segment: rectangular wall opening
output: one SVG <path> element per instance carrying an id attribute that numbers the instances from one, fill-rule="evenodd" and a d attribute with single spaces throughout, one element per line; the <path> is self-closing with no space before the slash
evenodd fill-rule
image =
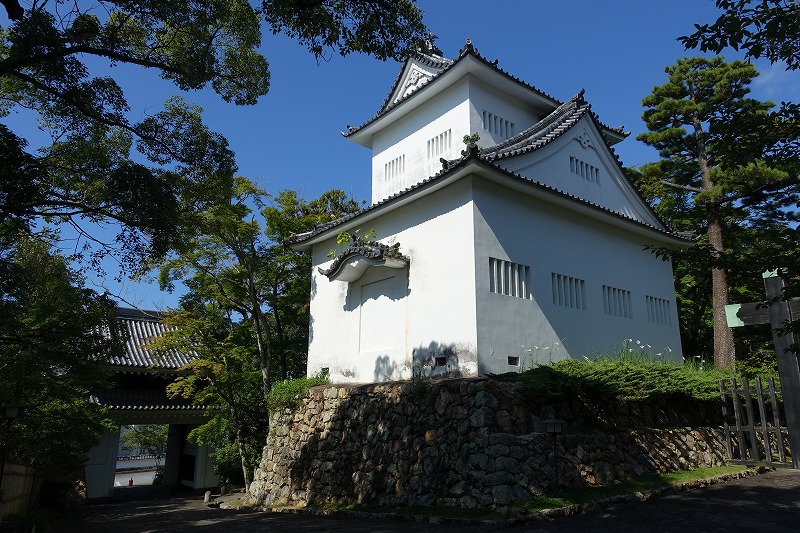
<path id="1" fill-rule="evenodd" d="M 490 292 L 523 299 L 532 299 L 530 287 L 530 267 L 528 266 L 490 257 L 489 260 L 489 288 Z"/>

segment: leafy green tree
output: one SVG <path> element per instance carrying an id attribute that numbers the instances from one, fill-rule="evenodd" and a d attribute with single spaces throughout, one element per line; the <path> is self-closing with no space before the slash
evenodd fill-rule
<path id="1" fill-rule="evenodd" d="M 124 449 L 130 453 L 134 452 L 138 453 L 141 451 L 146 454 L 153 455 L 164 454 L 167 446 L 169 426 L 164 424 L 146 424 L 142 425 L 133 425 L 125 426 L 121 436 L 121 442 Z"/>
<path id="2" fill-rule="evenodd" d="M 400 56 L 422 38 L 421 13 L 411 0 L 392 2 L 368 0 L 323 1 L 277 0 L 252 3 L 241 0 L 178 1 L 144 2 L 139 0 L 83 1 L 68 2 L 34 2 L 24 9 L 16 2 L 5 3 L 11 24 L 0 28 L 0 118 L 18 109 L 34 110 L 39 126 L 49 133 L 54 142 L 30 154 L 25 140 L 5 126 L 0 127 L 0 143 L 6 163 L 0 176 L 0 219 L 68 224 L 83 238 L 94 266 L 104 253 L 117 254 L 123 264 L 135 270 L 144 255 L 164 255 L 183 228 L 194 223 L 192 212 L 221 200 L 219 196 L 230 188 L 235 170 L 234 158 L 226 140 L 203 125 L 199 109 L 173 97 L 163 109 L 137 122 L 131 120 L 124 91 L 113 77 L 94 72 L 122 64 L 154 70 L 183 91 L 210 86 L 226 102 L 250 106 L 269 90 L 269 71 L 266 59 L 259 53 L 263 20 L 270 31 L 287 33 L 319 57 L 329 50 L 370 53 L 381 59 Z M 92 223 L 112 223 L 116 228 L 115 238 L 102 240 Z"/>
<path id="3" fill-rule="evenodd" d="M 723 12 L 713 24 L 695 24 L 696 31 L 688 36 L 683 36 L 678 39 L 688 48 L 698 48 L 704 52 L 709 51 L 718 54 L 728 47 L 745 52 L 747 57 L 753 59 L 764 57 L 773 62 L 784 62 L 790 70 L 800 68 L 800 5 L 793 1 L 779 0 L 716 0 L 715 5 Z"/>
<path id="4" fill-rule="evenodd" d="M 305 374 L 310 290 L 310 259 L 304 254 L 290 249 L 284 243 L 292 233 L 306 230 L 315 224 L 331 221 L 357 209 L 358 204 L 339 191 L 330 191 L 308 203 L 289 190 L 280 193 L 271 206 L 266 204 L 265 193 L 243 178 L 236 178 L 229 203 L 216 205 L 198 214 L 203 232 L 184 236 L 184 244 L 158 265 L 161 286 L 168 289 L 181 281 L 189 291 L 181 298 L 181 308 L 167 316 L 166 323 L 176 329 L 157 342 L 160 349 L 193 350 L 199 357 L 185 368 L 191 375 L 177 379 L 170 387 L 171 393 L 193 398 L 196 402 L 223 406 L 225 421 L 218 419 L 196 431 L 195 437 L 219 448 L 219 465 L 222 471 L 232 455 L 220 430 L 230 434 L 236 445 L 244 480 L 248 484 L 268 427 L 268 410 L 264 403 L 274 380 Z"/>
<path id="5" fill-rule="evenodd" d="M 703 317 L 710 312 L 713 324 L 713 351 L 715 366 L 732 368 L 734 360 L 734 339 L 726 320 L 724 307 L 729 301 L 732 269 L 742 273 L 760 272 L 779 261 L 774 253 L 786 245 L 785 241 L 770 239 L 796 239 L 785 224 L 795 218 L 789 207 L 797 202 L 797 179 L 791 173 L 756 159 L 746 164 L 731 163 L 726 156 L 737 151 L 735 130 L 745 121 L 758 121 L 767 115 L 773 104 L 748 98 L 748 84 L 758 74 L 751 65 L 740 61 L 727 63 L 722 59 L 686 58 L 667 68 L 668 82 L 654 88 L 652 94 L 643 100 L 645 123 L 650 131 L 639 135 L 639 139 L 659 149 L 662 161 L 643 167 L 640 182 L 647 195 L 657 200 L 659 209 L 677 229 L 703 233 L 696 248 L 678 255 L 677 279 L 683 290 L 683 311 L 693 308 L 681 318 L 690 321 L 694 327 L 684 322 L 684 331 L 694 332 L 695 342 L 701 339 Z M 707 306 L 700 295 L 710 288 L 711 300 Z M 697 269 L 699 264 L 709 275 Z"/>
<path id="6" fill-rule="evenodd" d="M 284 191 L 277 198 L 274 206 L 267 206 L 264 201 L 265 193 L 243 178 L 237 178 L 230 204 L 213 206 L 198 216 L 202 219 L 202 233 L 185 236 L 185 243 L 168 259 L 159 265 L 159 278 L 162 288 L 170 289 L 178 279 L 185 283 L 193 297 L 238 314 L 242 320 L 251 324 L 262 375 L 262 389 L 266 394 L 274 378 L 272 367 L 273 360 L 279 361 L 281 377 L 304 372 L 308 324 L 308 302 L 310 291 L 310 259 L 304 254 L 290 249 L 285 243 L 291 233 L 302 231 L 317 223 L 328 222 L 356 210 L 359 205 L 340 191 L 330 191 L 310 203 L 302 200 L 294 192 Z M 290 352 L 301 356 L 291 373 L 289 362 Z M 262 228 L 252 208 L 259 209 L 267 224 Z"/>
<path id="7" fill-rule="evenodd" d="M 270 244 L 267 250 L 269 260 L 265 277 L 266 285 L 266 300 L 272 312 L 270 316 L 274 325 L 274 339 L 281 380 L 305 377 L 310 313 L 309 304 L 311 289 L 311 258 L 309 253 L 294 250 L 286 244 L 292 235 L 307 231 L 315 225 L 331 221 L 358 210 L 359 204 L 340 190 L 327 191 L 318 198 L 308 201 L 301 198 L 295 191 L 287 190 L 280 192 L 261 212 L 265 221 L 264 234 Z"/>
<path id="8" fill-rule="evenodd" d="M 678 39 L 688 48 L 697 48 L 719 54 L 727 47 L 743 51 L 747 59 L 767 58 L 770 62 L 784 64 L 787 71 L 800 69 L 800 7 L 796 2 L 780 0 L 716 0 L 716 6 L 723 12 L 713 24 L 695 24 L 696 32 Z M 731 128 L 731 132 L 735 132 L 734 143 L 725 143 L 736 148 L 725 152 L 728 166 L 744 165 L 750 160 L 763 158 L 772 165 L 785 167 L 791 164 L 793 173 L 797 174 L 800 169 L 800 104 L 789 102 L 781 102 L 780 106 L 763 116 L 755 117 L 749 114 L 738 118 L 736 128 Z"/>
<path id="9" fill-rule="evenodd" d="M 21 415 L 14 422 L 8 460 L 25 464 L 44 465 L 68 470 L 82 465 L 89 448 L 96 444 L 103 429 L 113 427 L 101 409 L 86 401 L 86 391 L 104 381 L 109 374 L 108 357 L 122 353 L 120 338 L 103 334 L 115 326 L 114 307 L 106 298 L 86 289 L 79 289 L 81 278 L 68 265 L 66 259 L 53 252 L 51 242 L 21 234 L 11 243 L 5 241 L 0 259 L 0 345 L 0 404 L 15 403 L 22 407 Z"/>
<path id="10" fill-rule="evenodd" d="M 257 449 L 265 442 L 268 428 L 265 399 L 261 389 L 261 374 L 259 370 L 259 359 L 248 323 L 234 323 L 229 312 L 223 311 L 212 303 L 204 303 L 192 294 L 182 300 L 182 309 L 169 313 L 163 320 L 171 329 L 154 342 L 157 350 L 191 350 L 197 357 L 183 368 L 188 375 L 178 377 L 167 389 L 170 395 L 188 398 L 199 404 L 217 406 L 219 410 L 210 421 L 192 432 L 189 437 L 219 449 L 216 461 L 220 471 L 232 475 L 229 468 L 222 466 L 229 462 L 221 459 L 230 456 L 229 447 L 232 442 L 237 452 L 241 477 L 247 486 L 252 480 L 252 473 L 258 461 Z"/>

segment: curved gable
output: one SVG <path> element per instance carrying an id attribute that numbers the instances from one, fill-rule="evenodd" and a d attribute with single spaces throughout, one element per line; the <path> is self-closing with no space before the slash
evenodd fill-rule
<path id="1" fill-rule="evenodd" d="M 579 118 L 565 121 L 561 126 L 544 135 L 538 143 L 532 143 L 532 148 L 527 150 L 518 148 L 515 152 L 494 162 L 500 167 L 622 215 L 659 228 L 666 227 L 629 180 L 612 150 L 598 130 L 595 120 L 589 113 L 582 113 Z"/>

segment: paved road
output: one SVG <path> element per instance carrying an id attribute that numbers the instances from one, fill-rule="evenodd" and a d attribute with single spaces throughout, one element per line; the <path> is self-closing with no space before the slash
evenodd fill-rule
<path id="1" fill-rule="evenodd" d="M 800 530 L 800 471 L 780 470 L 759 476 L 729 482 L 642 503 L 622 505 L 616 508 L 545 523 L 529 523 L 510 528 L 485 525 L 464 525 L 416 523 L 387 519 L 366 519 L 336 516 L 332 517 L 220 510 L 206 507 L 198 496 L 166 496 L 146 486 L 117 492 L 125 501 L 87 506 L 76 511 L 57 526 L 56 531 L 91 533 L 107 532 L 126 533 L 197 531 L 203 533 L 234 531 L 244 533 L 275 531 L 298 532 L 346 531 L 350 533 L 429 532 L 468 532 L 491 531 L 536 532 L 616 532 L 620 531 L 677 532 L 693 531 L 729 533 L 740 531 L 794 532 Z"/>
<path id="2" fill-rule="evenodd" d="M 141 471 L 117 473 L 115 476 L 115 490 L 121 490 L 121 488 L 127 488 L 129 484 L 129 480 L 133 479 L 133 486 L 148 485 L 152 485 L 156 473 L 155 469 L 150 471 Z"/>
<path id="3" fill-rule="evenodd" d="M 641 503 L 623 505 L 613 509 L 562 519 L 545 524 L 516 528 L 511 531 L 570 532 L 590 532 L 594 533 L 628 531 L 645 531 L 649 533 L 697 531 L 707 533 L 758 532 L 780 533 L 800 531 L 800 471 L 788 470 L 778 470 L 766 474 L 709 486 L 699 489 Z"/>

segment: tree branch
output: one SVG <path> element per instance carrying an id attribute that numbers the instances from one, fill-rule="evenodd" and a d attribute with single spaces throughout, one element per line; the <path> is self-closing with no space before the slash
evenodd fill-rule
<path id="1" fill-rule="evenodd" d="M 182 161 L 181 157 L 172 150 L 157 137 L 146 135 L 140 130 L 132 126 L 125 121 L 96 111 L 87 107 L 67 94 L 45 84 L 33 77 L 20 72 L 14 71 L 10 75 L 17 78 L 54 97 L 62 100 L 73 107 L 79 112 L 89 118 L 111 127 L 118 127 L 130 132 L 139 138 L 159 144 L 172 158 L 178 161 Z"/>
<path id="2" fill-rule="evenodd" d="M 676 184 L 665 180 L 659 180 L 660 184 L 682 190 L 695 193 L 700 193 L 704 191 L 701 189 L 689 186 Z"/>
<path id="3" fill-rule="evenodd" d="M 0 76 L 10 75 L 19 69 L 54 59 L 58 59 L 77 54 L 88 54 L 107 58 L 125 63 L 133 64 L 149 68 L 156 68 L 168 72 L 181 74 L 181 71 L 164 63 L 158 62 L 120 53 L 109 49 L 80 45 L 65 48 L 59 51 L 45 54 L 33 55 L 25 57 L 19 57 L 0 61 Z"/>

